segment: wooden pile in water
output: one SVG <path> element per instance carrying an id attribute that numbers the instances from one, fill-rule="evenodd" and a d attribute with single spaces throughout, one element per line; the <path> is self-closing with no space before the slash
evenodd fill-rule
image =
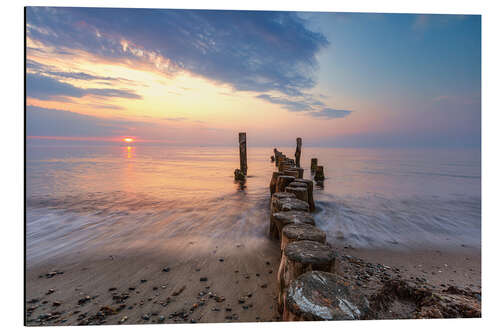
<path id="1" fill-rule="evenodd" d="M 300 167 L 300 160 L 302 145 L 302 139 L 297 137 L 297 146 L 295 154 L 295 160 L 290 158 L 275 148 L 271 161 L 275 163 L 278 171 L 273 172 L 269 186 L 271 197 L 270 208 L 271 212 L 269 233 L 271 237 L 281 242 L 281 261 L 277 276 L 278 292 L 278 308 L 284 320 L 317 320 L 350 319 L 362 318 L 364 314 L 365 299 L 350 286 L 342 284 L 342 288 L 338 287 L 340 283 L 344 283 L 343 279 L 334 273 L 336 255 L 333 250 L 326 242 L 326 234 L 315 226 L 314 218 L 311 214 L 315 209 L 313 193 L 314 184 L 312 180 L 303 179 L 304 169 Z M 324 180 L 323 167 L 317 165 L 317 158 L 312 158 L 311 163 L 311 170 L 314 174 L 314 179 L 319 182 Z"/>

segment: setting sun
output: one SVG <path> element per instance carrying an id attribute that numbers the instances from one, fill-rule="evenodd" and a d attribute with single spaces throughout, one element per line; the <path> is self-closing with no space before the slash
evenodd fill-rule
<path id="1" fill-rule="evenodd" d="M 128 138 L 124 138 L 123 141 L 129 143 L 135 142 L 134 141 L 134 139 L 132 138 L 126 137 Z"/>

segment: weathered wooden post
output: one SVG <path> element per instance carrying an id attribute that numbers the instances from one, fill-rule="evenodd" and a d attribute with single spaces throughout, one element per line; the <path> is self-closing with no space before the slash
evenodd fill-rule
<path id="1" fill-rule="evenodd" d="M 274 192 L 284 192 L 286 187 L 297 178 L 294 178 L 296 177 L 283 175 L 278 175 L 277 181 L 276 184 L 276 191 Z"/>
<path id="2" fill-rule="evenodd" d="M 312 172 L 315 172 L 317 168 L 318 163 L 318 159 L 316 158 L 311 158 L 311 166 L 310 168 Z"/>
<path id="3" fill-rule="evenodd" d="M 291 282 L 297 278 L 302 274 L 309 271 L 316 270 L 330 272 L 334 269 L 335 263 L 335 254 L 329 246 L 315 241 L 303 240 L 288 243 L 283 252 L 278 272 L 279 292 L 278 305 L 281 311 L 284 302 L 287 289 Z"/>
<path id="4" fill-rule="evenodd" d="M 295 160 L 295 164 L 297 168 L 300 168 L 300 162 L 301 152 L 302 142 L 302 138 L 298 137 L 297 139 L 296 137 L 296 145 Z"/>
<path id="5" fill-rule="evenodd" d="M 283 252 L 287 245 L 296 241 L 306 240 L 318 242 L 324 244 L 326 243 L 326 233 L 318 228 L 310 224 L 298 223 L 290 223 L 282 227 L 278 226 L 278 229 L 281 230 L 281 249 Z M 283 214 L 285 213 L 278 212 L 277 214 Z"/>
<path id="6" fill-rule="evenodd" d="M 294 187 L 288 186 L 285 188 L 285 192 L 292 193 L 294 193 L 297 199 L 301 200 L 308 203 L 309 202 L 308 197 L 308 192 L 307 187 Z"/>
<path id="7" fill-rule="evenodd" d="M 279 176 L 284 175 L 282 172 L 273 172 L 273 174 L 270 183 L 269 188 L 270 186 L 270 191 L 271 195 L 275 193 L 276 189 L 276 187 L 277 181 Z"/>
<path id="8" fill-rule="evenodd" d="M 306 184 L 308 191 L 308 197 L 310 209 L 310 210 L 312 213 L 315 209 L 315 205 L 313 195 L 313 189 L 314 185 L 312 180 L 304 179 L 295 179 L 294 182 L 297 182 Z M 288 185 L 288 186 L 292 186 L 293 182 Z"/>
<path id="9" fill-rule="evenodd" d="M 239 135 L 239 140 L 240 160 L 240 168 L 241 172 L 245 175 L 247 175 L 247 158 L 246 139 L 246 133 L 244 132 L 240 132 Z"/>
<path id="10" fill-rule="evenodd" d="M 310 213 L 302 211 L 297 211 L 292 210 L 288 211 L 279 211 L 271 214 L 270 221 L 270 232 L 273 237 L 277 239 L 281 239 L 282 230 L 286 225 L 291 224 L 302 224 L 314 226 L 315 222 L 313 217 Z"/>
<path id="11" fill-rule="evenodd" d="M 315 181 L 323 181 L 325 179 L 324 175 L 324 171 L 323 166 L 317 166 L 316 171 L 314 178 Z"/>
<path id="12" fill-rule="evenodd" d="M 369 312 L 369 302 L 360 290 L 349 281 L 336 274 L 319 271 L 314 271 L 303 274 L 291 283 L 289 287 L 286 291 L 283 318 L 284 321 L 306 321 L 329 320 L 342 320 L 365 319 Z"/>

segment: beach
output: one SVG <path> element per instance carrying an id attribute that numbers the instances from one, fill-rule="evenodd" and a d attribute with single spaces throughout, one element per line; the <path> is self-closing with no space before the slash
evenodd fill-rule
<path id="1" fill-rule="evenodd" d="M 188 323 L 280 321 L 276 306 L 276 274 L 280 258 L 278 244 L 272 241 L 260 242 L 249 247 L 244 244 L 230 244 L 201 248 L 195 244 L 187 245 L 183 240 L 184 245 L 176 244 L 173 250 L 174 255 L 162 254 L 139 254 L 125 253 L 86 259 L 65 263 L 61 262 L 42 265 L 28 270 L 27 281 L 27 306 L 34 309 L 28 319 L 28 324 L 76 325 L 87 324 L 120 324 L 163 323 Z M 343 256 L 364 259 L 364 261 L 389 267 L 392 276 L 408 280 L 425 279 L 422 284 L 434 290 L 443 290 L 452 286 L 481 293 L 481 275 L 480 254 L 475 251 L 460 253 L 413 252 L 407 253 L 384 251 L 366 251 L 351 249 L 335 249 L 339 256 L 336 273 L 353 277 L 351 270 L 343 271 L 351 265 Z M 375 292 L 382 279 L 373 277 L 372 288 L 366 293 Z M 51 320 L 36 322 L 37 318 L 49 314 L 55 317 Z M 99 318 L 94 315 L 107 312 L 102 309 L 112 309 L 116 311 Z M 186 253 L 195 253 L 187 257 L 179 253 L 178 248 L 184 248 Z M 61 272 L 49 278 L 49 272 Z M 368 289 L 370 284 L 363 280 L 363 285 Z M 91 300 L 83 301 L 88 295 Z"/>

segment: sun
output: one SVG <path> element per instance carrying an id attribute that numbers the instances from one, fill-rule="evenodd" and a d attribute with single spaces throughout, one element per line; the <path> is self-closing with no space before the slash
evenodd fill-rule
<path id="1" fill-rule="evenodd" d="M 127 137 L 122 140 L 127 143 L 131 143 L 134 142 L 134 139 L 129 137 Z"/>

